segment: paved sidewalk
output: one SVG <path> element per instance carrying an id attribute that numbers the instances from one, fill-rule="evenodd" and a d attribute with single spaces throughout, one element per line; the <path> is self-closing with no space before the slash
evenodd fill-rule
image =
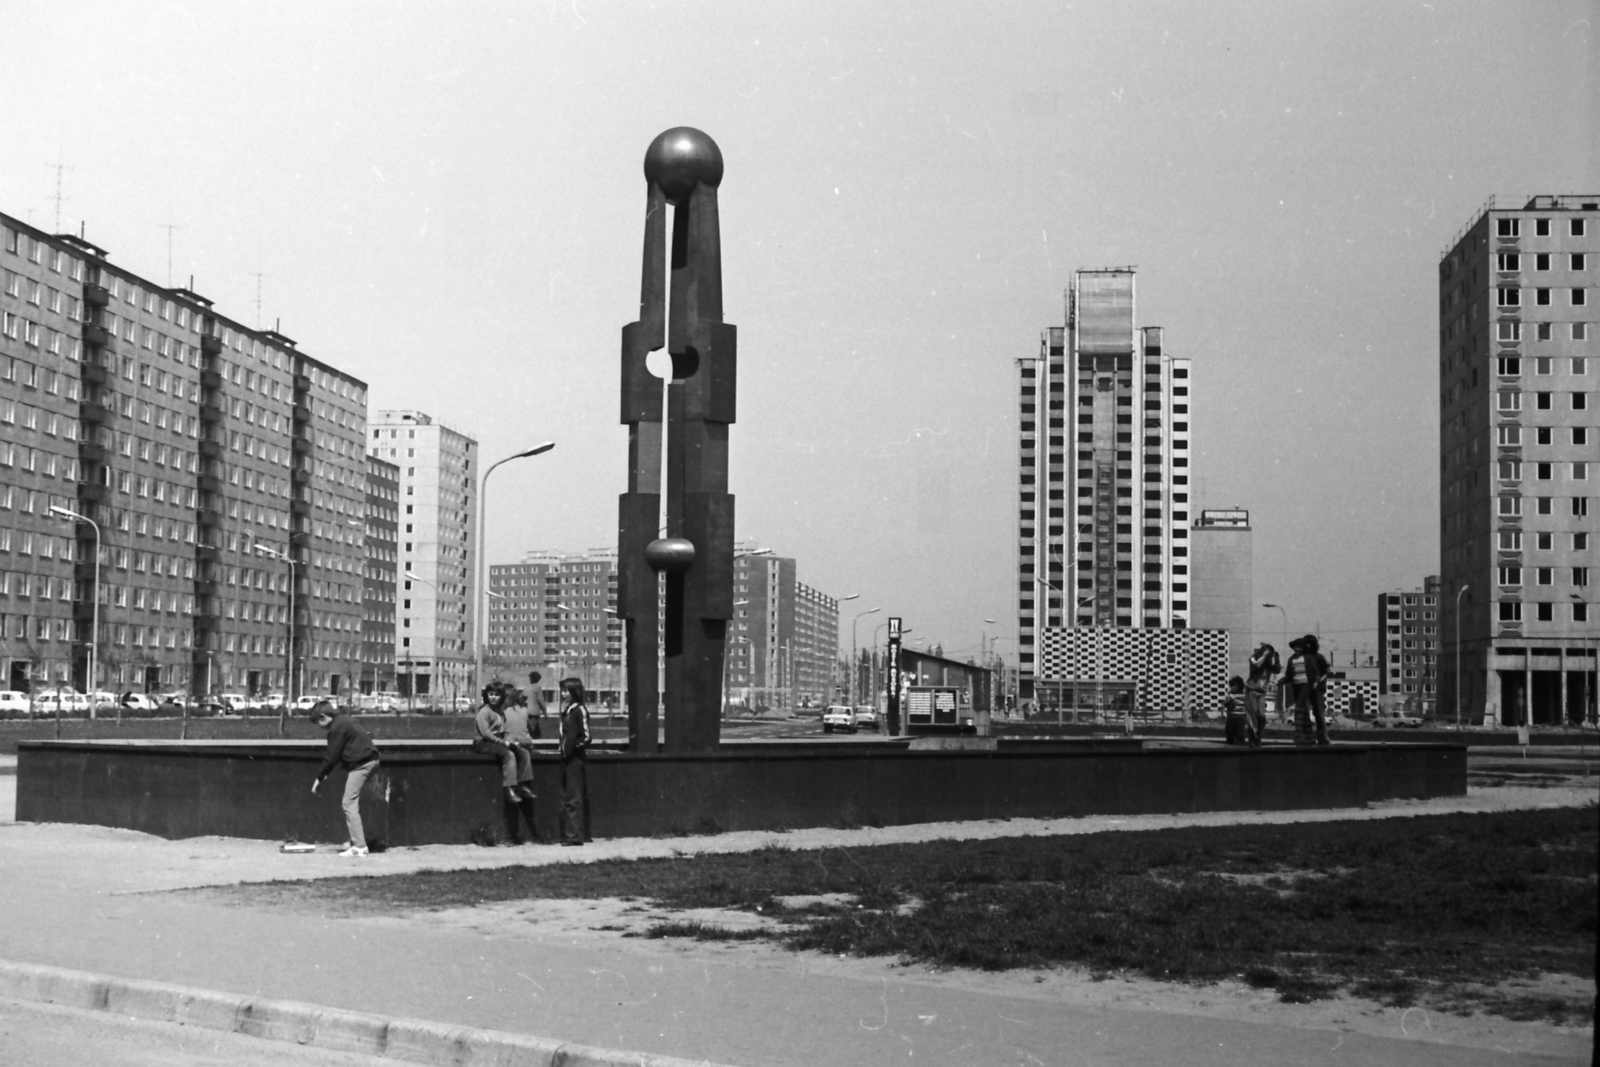
<path id="1" fill-rule="evenodd" d="M 1256 993 L 1218 991 L 1215 1001 L 1238 1000 L 1227 1013 L 1164 1009 L 1159 996 L 1129 984 L 1119 1002 L 1097 990 L 1098 1001 L 1064 993 L 1065 984 L 1016 976 L 950 974 L 741 946 L 712 946 L 530 933 L 527 923 L 499 922 L 472 927 L 382 916 L 351 918 L 235 906 L 219 896 L 160 892 L 184 887 L 441 868 L 602 859 L 753 848 L 772 840 L 800 849 L 905 838 L 1126 830 L 1239 821 L 1237 814 L 983 823 L 906 828 L 599 842 L 586 849 L 441 847 L 396 851 L 353 863 L 328 854 L 283 855 L 271 843 L 211 838 L 171 842 L 123 831 L 77 826 L 0 823 L 0 860 L 6 903 L 0 914 L 0 958 L 347 1010 L 531 1034 L 556 1040 L 754 1067 L 876 1064 L 1195 1065 L 1361 1064 L 1470 1065 L 1503 1062 L 1508 1051 L 1527 1063 L 1587 1063 L 1589 1032 L 1511 1023 L 1497 1030 L 1498 1051 L 1463 1021 L 1412 1010 L 1306 1025 L 1307 1016 Z M 1594 803 L 1593 788 L 1475 791 L 1464 799 L 1379 805 L 1364 811 L 1253 814 L 1250 821 L 1394 817 L 1438 811 Z M 16 781 L 0 774 L 0 820 L 7 815 L 4 795 Z"/>

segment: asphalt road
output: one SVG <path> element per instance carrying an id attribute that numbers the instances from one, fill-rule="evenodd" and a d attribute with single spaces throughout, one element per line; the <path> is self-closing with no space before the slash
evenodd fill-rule
<path id="1" fill-rule="evenodd" d="M 168 1067 L 368 1067 L 393 1066 L 394 1060 L 308 1048 L 287 1042 L 264 1040 L 222 1031 L 133 1019 L 116 1015 L 0 998 L 0 1064 L 35 1067 Z"/>

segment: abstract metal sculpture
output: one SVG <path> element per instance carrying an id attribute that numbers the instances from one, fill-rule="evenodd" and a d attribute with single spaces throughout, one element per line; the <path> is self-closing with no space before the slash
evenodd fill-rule
<path id="1" fill-rule="evenodd" d="M 657 751 L 658 654 L 665 660 L 665 749 L 670 752 L 715 750 L 720 740 L 721 688 L 727 624 L 732 615 L 734 500 L 728 492 L 728 426 L 735 421 L 736 329 L 723 322 L 717 189 L 724 171 L 720 149 L 704 132 L 682 126 L 660 134 L 649 146 L 644 159 L 647 199 L 639 321 L 622 328 L 621 421 L 629 427 L 629 490 L 619 498 L 618 610 L 625 627 L 630 749 L 639 752 Z M 672 361 L 663 423 L 662 382 L 647 368 L 648 355 L 665 347 Z M 670 261 L 670 298 L 667 284 L 666 205 L 674 206 Z M 666 517 L 662 527 L 660 485 L 663 454 L 666 462 Z M 664 611 L 658 593 L 658 572 L 666 577 Z"/>

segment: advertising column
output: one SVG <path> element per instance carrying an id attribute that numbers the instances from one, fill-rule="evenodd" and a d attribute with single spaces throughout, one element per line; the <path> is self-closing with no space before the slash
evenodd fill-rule
<path id="1" fill-rule="evenodd" d="M 900 705 L 902 684 L 900 652 L 901 648 L 902 622 L 901 617 L 890 617 L 887 622 L 888 632 L 887 644 L 886 685 L 888 729 L 889 736 L 898 736 L 901 732 L 901 722 Z"/>

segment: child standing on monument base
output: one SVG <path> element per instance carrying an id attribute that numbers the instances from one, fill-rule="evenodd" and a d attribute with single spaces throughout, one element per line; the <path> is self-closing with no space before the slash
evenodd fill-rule
<path id="1" fill-rule="evenodd" d="M 1231 745 L 1244 745 L 1248 743 L 1249 728 L 1247 710 L 1247 697 L 1244 679 L 1236 675 L 1229 679 L 1227 694 L 1222 702 L 1225 724 L 1225 743 Z"/>

